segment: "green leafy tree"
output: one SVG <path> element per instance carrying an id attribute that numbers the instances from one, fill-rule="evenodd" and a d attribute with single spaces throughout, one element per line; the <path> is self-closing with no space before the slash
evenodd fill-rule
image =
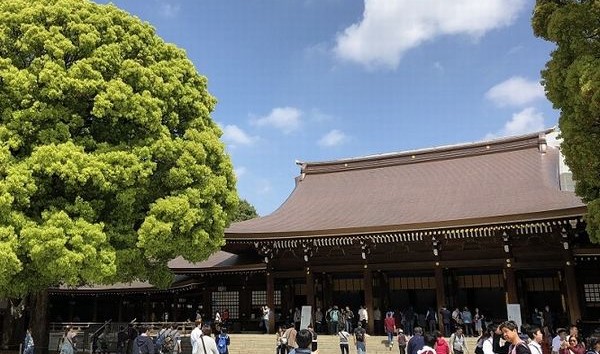
<path id="1" fill-rule="evenodd" d="M 220 248 L 228 221 L 238 202 L 232 165 L 219 139 L 222 133 L 209 116 L 217 101 L 207 92 L 207 79 L 198 73 L 184 52 L 159 38 L 152 27 L 112 5 L 98 5 L 86 0 L 11 0 L 0 2 L 0 297 L 23 297 L 51 286 L 112 283 L 117 281 L 148 280 L 157 286 L 168 286 L 172 278 L 166 263 L 179 255 L 190 261 L 201 261 Z"/>
<path id="2" fill-rule="evenodd" d="M 542 74 L 547 96 L 556 109 L 560 110 L 559 128 L 564 141 L 561 146 L 562 151 L 576 181 L 576 192 L 589 205 L 586 217 L 588 235 L 595 242 L 600 242 L 600 0 L 537 0 L 532 21 L 534 32 L 537 36 L 557 44 Z"/>
<path id="3" fill-rule="evenodd" d="M 241 199 L 235 213 L 234 213 L 231 221 L 234 222 L 244 221 L 258 217 L 258 214 L 254 206 L 244 199 Z"/>

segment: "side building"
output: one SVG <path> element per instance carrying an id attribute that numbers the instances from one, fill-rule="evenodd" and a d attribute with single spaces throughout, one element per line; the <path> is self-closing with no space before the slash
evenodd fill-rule
<path id="1" fill-rule="evenodd" d="M 368 312 L 413 308 L 419 314 L 442 306 L 478 308 L 490 321 L 507 318 L 507 303 L 519 310 L 523 322 L 529 322 L 533 309 L 548 306 L 555 315 L 557 323 L 596 323 L 600 317 L 600 247 L 590 243 L 585 230 L 585 204 L 574 193 L 568 173 L 561 162 L 560 149 L 548 138 L 556 132 L 548 130 L 538 133 L 474 143 L 332 161 L 301 163 L 294 190 L 285 202 L 271 215 L 233 224 L 226 231 L 226 244 L 222 251 L 201 264 L 190 264 L 181 260 L 172 261 L 171 267 L 178 277 L 172 288 L 161 291 L 146 285 L 51 290 L 51 320 L 73 321 L 73 308 L 81 320 L 105 320 L 99 314 L 121 321 L 133 319 L 185 321 L 192 318 L 198 309 L 207 318 L 227 308 L 234 330 L 258 330 L 260 307 L 266 303 L 273 310 L 272 323 L 286 321 L 295 308 L 306 305 L 324 309 L 334 305 L 356 309 L 365 304 Z M 374 317 L 370 315 L 368 328 L 374 328 Z"/>

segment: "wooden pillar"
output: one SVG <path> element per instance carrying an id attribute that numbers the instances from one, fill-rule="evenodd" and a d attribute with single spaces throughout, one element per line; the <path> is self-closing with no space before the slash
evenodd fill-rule
<path id="1" fill-rule="evenodd" d="M 333 278 L 331 274 L 323 274 L 322 280 L 323 282 L 323 311 L 326 311 L 329 307 L 333 305 Z"/>
<path id="2" fill-rule="evenodd" d="M 447 306 L 446 301 L 444 282 L 443 268 L 436 261 L 435 274 L 436 298 L 437 305 L 436 309 L 438 318 L 438 329 L 444 334 L 444 327 L 442 319 L 439 311 L 442 306 Z"/>
<path id="3" fill-rule="evenodd" d="M 514 270 L 508 263 L 507 266 L 504 270 L 504 275 L 506 287 L 506 304 L 516 304 L 519 302 L 518 299 L 517 291 L 516 278 Z"/>
<path id="4" fill-rule="evenodd" d="M 367 326 L 368 332 L 373 333 L 374 327 L 374 323 L 373 312 L 374 308 L 373 303 L 373 280 L 371 270 L 365 267 L 364 272 L 364 286 L 365 304 L 368 316 L 368 321 Z"/>
<path id="5" fill-rule="evenodd" d="M 568 310 L 569 318 L 571 324 L 576 324 L 581 318 L 581 310 L 579 302 L 578 294 L 578 290 L 576 282 L 576 278 L 573 261 L 570 260 L 565 262 L 564 271 L 564 275 L 565 293 Z"/>
<path id="6" fill-rule="evenodd" d="M 272 270 L 268 268 L 266 274 L 266 285 L 267 301 L 267 305 L 271 311 L 270 310 L 269 323 L 269 328 L 276 330 L 275 325 L 275 293 L 274 278 L 272 272 Z"/>
<path id="7" fill-rule="evenodd" d="M 313 272 L 307 266 L 306 271 L 306 305 L 311 306 L 312 306 L 312 310 L 314 311 L 315 301 L 315 288 L 314 290 L 315 285 Z"/>

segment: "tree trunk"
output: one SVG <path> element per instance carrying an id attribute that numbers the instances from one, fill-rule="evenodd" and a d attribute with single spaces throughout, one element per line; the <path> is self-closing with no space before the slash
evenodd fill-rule
<path id="1" fill-rule="evenodd" d="M 47 289 L 30 294 L 30 309 L 29 324 L 35 343 L 35 354 L 46 354 L 50 351 L 48 349 L 49 339 L 49 332 L 47 315 L 48 305 L 48 300 L 49 298 Z"/>

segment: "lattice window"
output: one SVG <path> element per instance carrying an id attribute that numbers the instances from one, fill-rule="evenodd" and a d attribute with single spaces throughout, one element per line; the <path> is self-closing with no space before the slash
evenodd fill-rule
<path id="1" fill-rule="evenodd" d="M 584 284 L 584 296 L 586 303 L 600 303 L 600 284 Z"/>
<path id="2" fill-rule="evenodd" d="M 221 292 L 212 292 L 212 306 L 213 312 L 218 310 L 222 313 L 224 309 L 229 309 L 229 314 L 231 319 L 239 319 L 239 292 L 235 291 L 223 291 Z"/>
<path id="3" fill-rule="evenodd" d="M 251 298 L 251 303 L 253 308 L 258 308 L 266 304 L 267 302 L 267 293 L 268 292 L 260 290 L 262 291 L 252 291 Z M 274 293 L 274 305 L 277 307 L 281 307 L 281 291 L 277 289 Z"/>

